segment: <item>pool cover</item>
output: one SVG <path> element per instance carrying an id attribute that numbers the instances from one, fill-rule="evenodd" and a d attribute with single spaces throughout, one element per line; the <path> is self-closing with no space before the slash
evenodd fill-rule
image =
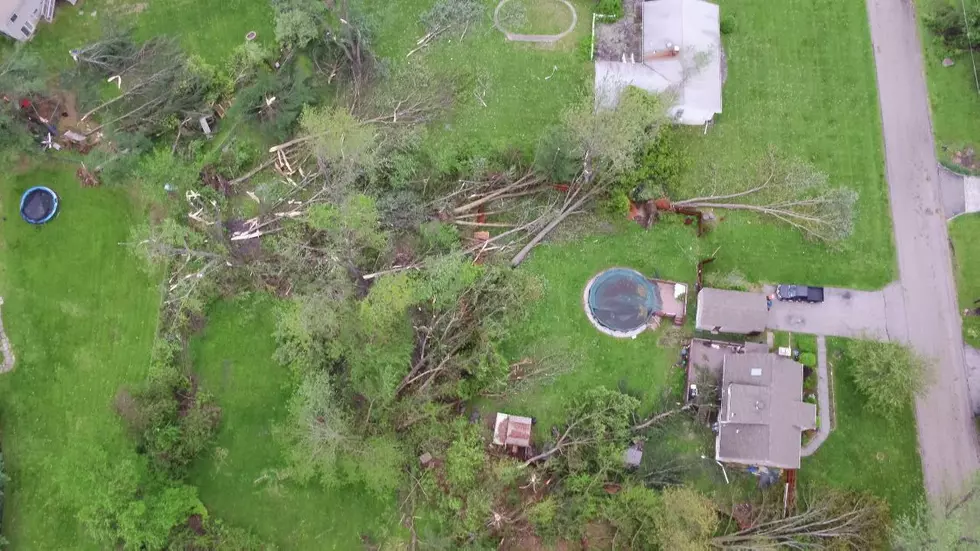
<path id="1" fill-rule="evenodd" d="M 20 209 L 21 214 L 24 220 L 32 224 L 42 224 L 51 220 L 57 212 L 58 206 L 58 199 L 56 194 L 51 190 L 45 187 L 33 187 L 26 191 L 23 195 L 21 200 Z"/>
<path id="2" fill-rule="evenodd" d="M 599 274 L 592 283 L 588 295 L 588 306 L 593 317 L 599 324 L 614 331 L 625 332 L 633 331 L 646 325 L 653 314 L 661 308 L 661 301 L 655 284 L 636 271 L 622 268 L 614 268 Z"/>

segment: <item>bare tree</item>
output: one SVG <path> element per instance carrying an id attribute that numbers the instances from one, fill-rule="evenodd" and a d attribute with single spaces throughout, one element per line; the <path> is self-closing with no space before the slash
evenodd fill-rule
<path id="1" fill-rule="evenodd" d="M 700 209 L 717 209 L 749 211 L 773 218 L 801 231 L 806 237 L 827 242 L 835 242 L 846 238 L 853 232 L 857 193 L 849 188 L 829 186 L 827 175 L 807 163 L 780 158 L 774 149 L 770 149 L 760 162 L 757 179 L 751 184 L 742 190 L 707 195 L 673 202 L 673 208 Z"/>
<path id="2" fill-rule="evenodd" d="M 762 508 L 763 514 L 755 519 L 752 525 L 735 533 L 713 538 L 711 544 L 720 549 L 823 549 L 829 547 L 860 550 L 881 548 L 887 539 L 887 530 L 890 522 L 887 507 L 881 500 L 861 494 L 829 493 L 814 497 L 805 504 L 802 510 L 784 517 L 780 508 Z"/>

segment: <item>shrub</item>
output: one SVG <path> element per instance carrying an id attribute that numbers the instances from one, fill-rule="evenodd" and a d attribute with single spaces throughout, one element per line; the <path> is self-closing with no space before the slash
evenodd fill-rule
<path id="1" fill-rule="evenodd" d="M 969 33 L 968 31 L 980 28 L 980 5 L 975 5 L 969 9 L 965 18 L 962 8 L 958 2 L 954 3 L 947 1 L 939 0 L 934 3 L 932 8 L 924 17 L 925 26 L 933 33 L 938 36 L 946 47 L 956 50 L 968 50 L 980 46 L 980 36 L 975 32 Z"/>
<path id="2" fill-rule="evenodd" d="M 815 354 L 810 352 L 805 352 L 800 355 L 799 362 L 805 366 L 811 368 L 817 365 L 817 359 Z"/>
<path id="3" fill-rule="evenodd" d="M 720 30 L 721 34 L 726 35 L 734 33 L 736 29 L 736 23 L 734 17 L 730 15 L 726 15 L 721 19 L 720 26 Z"/>

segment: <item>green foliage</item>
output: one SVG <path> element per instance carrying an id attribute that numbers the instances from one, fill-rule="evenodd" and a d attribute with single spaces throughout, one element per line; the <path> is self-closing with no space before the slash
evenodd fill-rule
<path id="1" fill-rule="evenodd" d="M 446 474 L 447 482 L 460 492 L 466 492 L 481 484 L 480 475 L 486 463 L 484 448 L 485 444 L 483 440 L 479 426 L 460 421 L 455 424 L 455 439 L 449 447 L 446 454 Z"/>
<path id="2" fill-rule="evenodd" d="M 722 35 L 728 35 L 734 33 L 737 29 L 736 25 L 736 21 L 734 17 L 730 14 L 722 17 L 720 24 L 720 31 Z"/>
<path id="3" fill-rule="evenodd" d="M 666 120 L 665 101 L 659 96 L 631 86 L 622 91 L 615 109 L 595 109 L 595 100 L 591 92 L 581 101 L 567 110 L 563 116 L 564 128 L 570 142 L 571 155 L 581 163 L 588 159 L 592 169 L 602 177 L 613 179 L 636 165 L 635 153 L 645 141 L 657 136 Z M 597 101 L 608 101 L 607 97 Z"/>
<path id="4" fill-rule="evenodd" d="M 687 487 L 666 488 L 662 495 L 662 502 L 654 532 L 661 548 L 682 551 L 697 551 L 710 547 L 710 540 L 719 524 L 717 512 L 711 502 L 697 490 Z"/>
<path id="5" fill-rule="evenodd" d="M 275 33 L 277 41 L 285 48 L 292 48 L 303 49 L 315 41 L 320 40 L 325 30 L 328 13 L 325 3 L 315 0 L 273 0 L 273 6 L 275 13 Z"/>
<path id="6" fill-rule="evenodd" d="M 307 220 L 312 229 L 328 232 L 342 242 L 352 248 L 380 250 L 386 245 L 387 236 L 381 230 L 379 224 L 379 215 L 375 201 L 370 197 L 360 194 L 355 194 L 347 197 L 338 205 L 324 203 L 315 205 L 309 208 L 307 215 Z"/>
<path id="7" fill-rule="evenodd" d="M 675 188 L 692 162 L 685 149 L 680 145 L 675 131 L 666 126 L 650 140 L 646 142 L 636 155 L 635 167 L 622 174 L 617 183 L 616 190 L 631 195 L 634 200 L 641 201 L 669 196 L 671 190 Z"/>
<path id="8" fill-rule="evenodd" d="M 866 399 L 866 407 L 871 411 L 894 418 L 891 414 L 905 409 L 915 396 L 923 391 L 929 380 L 929 364 L 908 347 L 900 344 L 861 340 L 853 340 L 848 343 L 844 353 L 851 366 L 851 371 L 854 382 Z"/>
<path id="9" fill-rule="evenodd" d="M 817 358 L 815 353 L 809 352 L 804 352 L 800 354 L 799 360 L 801 364 L 807 367 L 814 368 L 817 364 Z"/>
<path id="10" fill-rule="evenodd" d="M 102 472 L 90 474 L 100 478 L 102 483 L 96 492 L 90 495 L 79 513 L 79 518 L 89 535 L 103 546 L 130 549 L 159 550 L 167 547 L 172 531 L 186 522 L 187 518 L 194 513 L 206 516 L 206 510 L 198 498 L 195 487 L 173 483 L 155 474 L 144 458 L 132 459 L 116 460 Z"/>
<path id="11" fill-rule="evenodd" d="M 460 241 L 459 229 L 456 225 L 443 223 L 438 221 L 427 221 L 419 226 L 419 231 L 423 246 L 430 254 L 442 254 L 447 253 L 458 248 Z"/>
<path id="12" fill-rule="evenodd" d="M 306 373 L 325 368 L 341 357 L 344 349 L 339 339 L 345 316 L 349 315 L 349 305 L 325 293 L 317 293 L 305 295 L 295 295 L 289 302 L 282 304 L 278 311 L 275 335 L 278 345 L 275 357 L 279 363 L 289 366 L 299 373 Z"/>
<path id="13" fill-rule="evenodd" d="M 115 406 L 136 441 L 138 450 L 149 458 L 152 466 L 176 480 L 183 477 L 191 462 L 210 445 L 220 420 L 220 409 L 213 403 L 208 395 L 198 390 L 193 380 L 180 374 L 172 366 L 155 366 L 151 371 L 151 376 L 142 388 L 132 393 L 124 389 L 117 394 Z"/>
<path id="14" fill-rule="evenodd" d="M 582 169 L 581 161 L 573 154 L 575 145 L 572 141 L 570 135 L 561 127 L 552 127 L 541 136 L 535 149 L 534 167 L 537 172 L 556 182 L 568 182 L 573 180 Z"/>
<path id="15" fill-rule="evenodd" d="M 602 20 L 607 23 L 617 20 L 624 15 L 623 0 L 596 0 L 596 4 L 592 11 L 597 14 L 613 16 L 611 17 L 613 18 Z"/>
<path id="16" fill-rule="evenodd" d="M 967 3 L 965 16 L 962 6 L 959 1 L 943 0 L 934 0 L 930 9 L 925 12 L 924 23 L 928 29 L 941 38 L 946 47 L 956 50 L 969 50 L 980 45 L 980 39 L 977 35 L 976 29 L 980 28 L 980 5 Z"/>
<path id="17" fill-rule="evenodd" d="M 308 107 L 304 110 L 300 121 L 302 132 L 309 140 L 311 151 L 324 166 L 328 180 L 335 188 L 343 190 L 359 178 L 372 175 L 382 161 L 379 151 L 379 136 L 377 131 L 372 125 L 364 123 L 356 118 L 345 107 L 331 108 Z"/>
<path id="18" fill-rule="evenodd" d="M 567 441 L 570 447 L 561 456 L 568 469 L 574 472 L 584 470 L 591 472 L 599 472 L 612 466 L 622 466 L 622 451 L 626 446 L 631 435 L 630 429 L 632 416 L 640 405 L 640 401 L 629 395 L 602 387 L 598 387 L 568 399 L 565 429 L 568 433 Z"/>
<path id="19" fill-rule="evenodd" d="M 664 509 L 661 497 L 657 492 L 641 485 L 629 484 L 602 504 L 600 513 L 602 518 L 610 523 L 624 538 L 628 549 L 675 549 L 671 547 L 660 547 L 659 532 L 655 527 L 659 526 L 662 520 L 661 515 Z"/>
<path id="20" fill-rule="evenodd" d="M 353 444 L 350 417 L 339 402 L 327 373 L 322 371 L 315 371 L 305 375 L 288 405 L 289 419 L 281 434 L 286 440 L 286 454 L 290 476 L 303 484 L 315 478 L 326 486 L 333 486 L 342 482 L 338 470 L 340 456 Z"/>
<path id="21" fill-rule="evenodd" d="M 301 63 L 294 63 L 276 72 L 258 71 L 253 80 L 237 93 L 231 111 L 241 110 L 250 120 L 256 120 L 262 130 L 278 141 L 287 141 L 295 131 L 297 122 L 306 106 L 318 103 L 318 98 L 310 74 L 302 68 Z M 273 97 L 277 98 L 270 106 L 266 100 Z"/>
<path id="22" fill-rule="evenodd" d="M 558 511 L 558 506 L 557 499 L 553 496 L 548 496 L 530 506 L 527 513 L 528 520 L 534 528 L 536 533 L 540 535 L 554 535 L 555 527 L 555 523 Z"/>

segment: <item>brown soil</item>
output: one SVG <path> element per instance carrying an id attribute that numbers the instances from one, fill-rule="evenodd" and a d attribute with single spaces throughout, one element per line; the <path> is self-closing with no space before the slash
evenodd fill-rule
<path id="1" fill-rule="evenodd" d="M 976 171 L 980 170 L 980 164 L 977 159 L 976 152 L 973 147 L 967 147 L 962 150 L 954 151 L 951 157 L 953 162 L 962 167 L 971 171 Z"/>
<path id="2" fill-rule="evenodd" d="M 232 194 L 232 185 L 229 179 L 219 173 L 213 165 L 206 165 L 201 171 L 199 175 L 201 180 L 202 185 L 210 187 L 221 193 L 227 197 Z"/>
<path id="3" fill-rule="evenodd" d="M 230 241 L 231 248 L 235 256 L 245 261 L 251 261 L 258 260 L 262 255 L 262 250 L 260 238 L 251 239 L 236 241 Z M 248 231 L 249 227 L 244 220 L 236 219 L 227 221 L 226 226 L 229 236 L 239 232 L 243 232 Z"/>

